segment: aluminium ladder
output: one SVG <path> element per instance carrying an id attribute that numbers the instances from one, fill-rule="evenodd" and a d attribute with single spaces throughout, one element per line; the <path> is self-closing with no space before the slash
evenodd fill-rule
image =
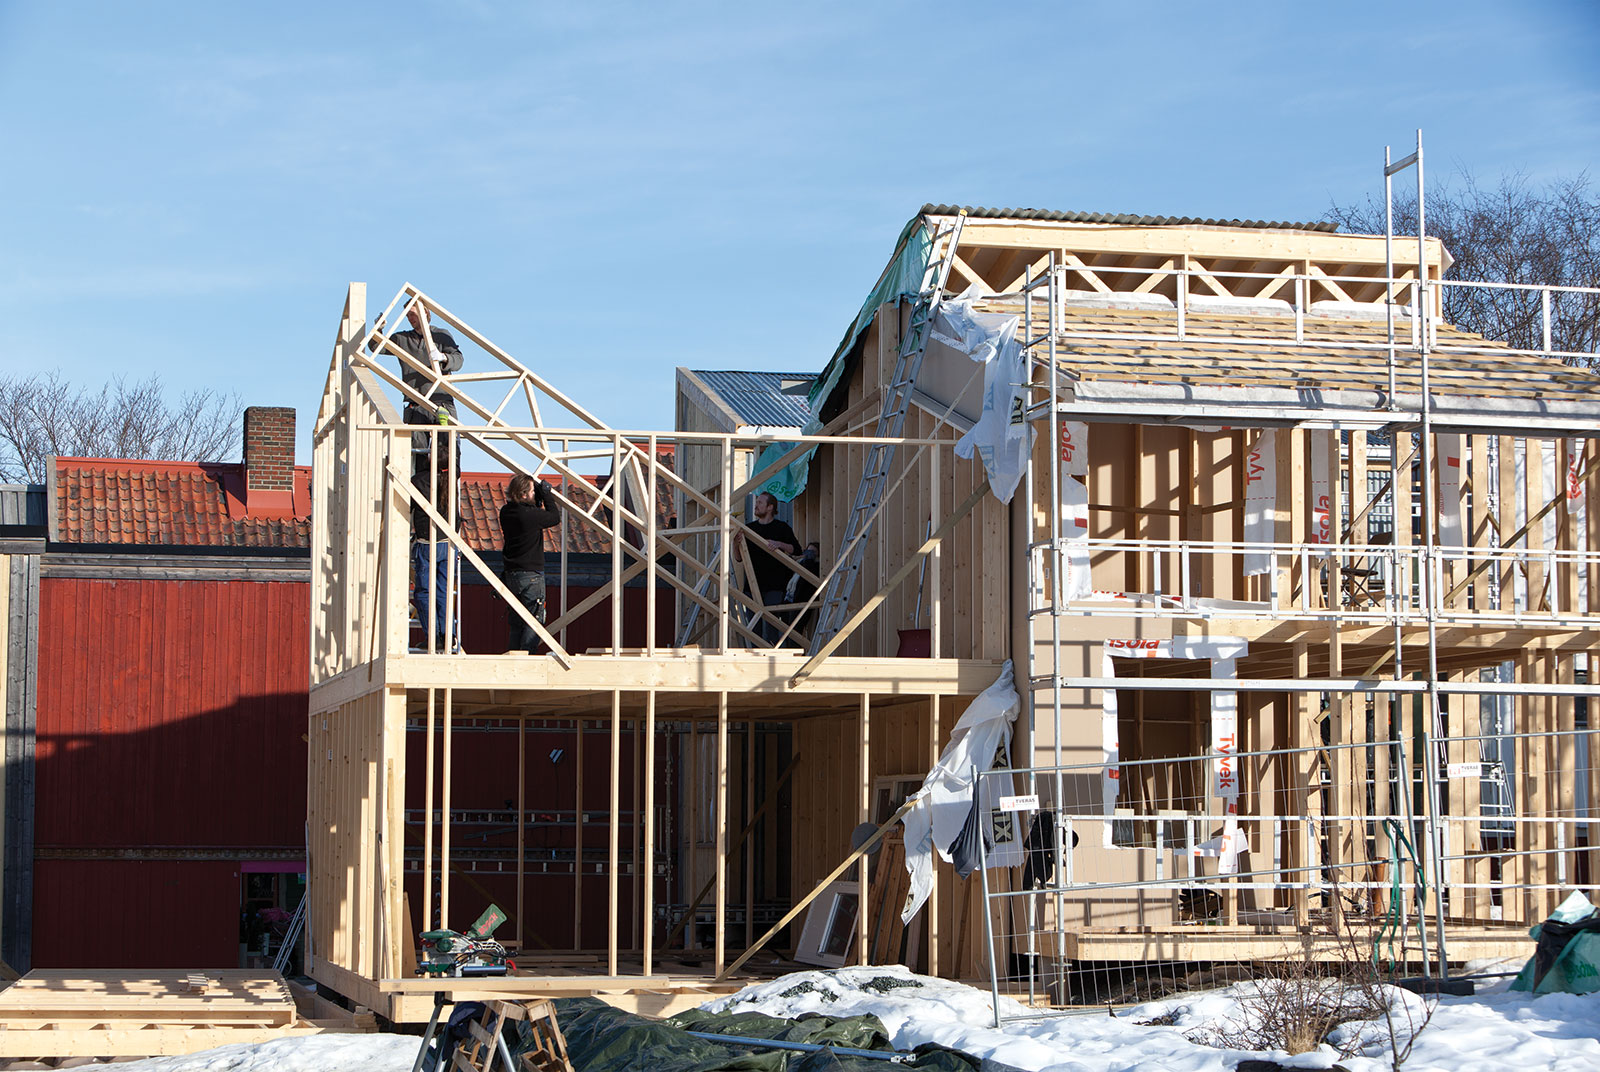
<path id="1" fill-rule="evenodd" d="M 897 363 L 891 380 L 885 387 L 881 410 L 874 435 L 879 441 L 870 445 L 840 551 L 847 556 L 845 565 L 834 572 L 819 609 L 818 624 L 809 651 L 815 653 L 842 628 L 867 545 L 866 537 L 876 519 L 886 493 L 897 445 L 880 441 L 901 436 L 930 335 L 932 322 L 942 300 L 949 273 L 956 254 L 966 214 L 963 209 L 949 227 L 937 232 L 930 244 L 930 260 L 898 352 Z M 941 241 L 947 241 L 942 258 L 936 255 Z"/>

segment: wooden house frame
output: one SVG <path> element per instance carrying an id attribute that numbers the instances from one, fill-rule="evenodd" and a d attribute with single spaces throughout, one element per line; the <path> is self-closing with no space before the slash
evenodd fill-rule
<path id="1" fill-rule="evenodd" d="M 1447 761 L 1468 762 L 1485 697 L 1514 695 L 1518 724 L 1549 732 L 1517 743 L 1529 833 L 1492 871 L 1517 876 L 1514 895 L 1494 897 L 1473 780 L 1448 782 L 1443 808 L 1459 851 L 1428 862 L 1467 893 L 1429 902 L 1480 950 L 1539 917 L 1582 857 L 1579 791 L 1596 798 L 1596 778 L 1571 778 L 1581 671 L 1600 608 L 1600 513 L 1547 505 L 1530 473 L 1553 438 L 1559 473 L 1600 425 L 1600 376 L 1456 331 L 1430 315 L 1449 253 L 1430 241 L 1412 267 L 1388 268 L 1382 237 L 1337 234 L 1322 226 L 995 213 L 925 206 L 822 379 L 812 435 L 615 431 L 450 311 L 410 285 L 369 325 L 362 285 L 350 286 L 317 425 L 310 762 L 311 972 L 320 982 L 398 1021 L 425 1018 L 434 993 L 596 994 L 651 1010 L 706 992 L 757 942 L 739 832 L 774 820 L 754 786 L 789 783 L 789 897 L 796 902 L 837 874 L 882 779 L 927 771 L 966 705 L 1013 659 L 1024 705 L 1011 760 L 1058 812 L 1112 824 L 1115 803 L 1137 818 L 1182 809 L 1196 824 L 1219 818 L 1215 796 L 1128 789 L 1125 799 L 1060 789 L 1173 763 L 1216 764 L 1203 697 L 1237 694 L 1242 792 L 1233 809 L 1258 855 L 1280 826 L 1365 816 L 1354 790 L 1373 742 L 1357 712 L 1370 696 L 1429 696 L 1457 722 Z M 610 536 L 613 587 L 644 572 L 705 621 L 695 646 L 565 651 L 558 619 L 542 630 L 550 655 L 467 656 L 409 649 L 406 560 L 412 506 L 469 560 L 447 503 L 413 490 L 406 463 L 412 437 L 392 399 L 425 403 L 440 389 L 459 399 L 460 422 L 425 428 L 431 470 L 451 474 L 457 438 L 511 469 L 573 475 L 586 459 L 610 463 L 589 514 Z M 451 732 L 463 719 L 560 720 L 605 741 L 609 822 L 602 865 L 605 943 L 533 953 L 503 981 L 419 980 L 408 975 L 414 932 L 477 914 L 451 902 Z M 906 288 L 888 284 L 916 241 L 921 265 L 949 264 L 943 298 L 963 291 L 978 309 L 1019 315 L 1030 369 L 1025 409 L 1036 439 L 1026 480 L 1008 504 L 990 494 L 981 464 L 953 450 L 982 407 L 970 361 L 930 347 L 863 556 L 845 630 L 808 650 L 766 644 L 731 546 L 750 494 L 808 449 L 810 480 L 792 504 L 796 531 L 823 544 L 823 577 L 840 562 L 849 512 L 926 275 Z M 1203 937 L 1182 927 L 1155 848 L 1088 841 L 1076 870 L 1115 876 L 1060 895 L 1043 915 L 1061 959 L 1270 957 L 1317 928 L 1308 872 L 1358 860 L 1354 825 L 1315 861 L 1298 834 L 1273 856 L 1277 880 L 1230 892 L 1226 921 Z M 968 980 L 986 975 L 984 929 L 1005 928 L 1008 908 L 939 866 L 916 967 Z M 385 346 L 400 306 L 416 305 L 490 356 L 490 365 L 443 377 Z M 694 935 L 663 954 L 652 863 L 659 850 L 674 854 L 678 902 L 710 889 L 709 950 Z M 1222 638 L 1242 639 L 1249 651 L 1225 677 L 1170 656 L 1105 675 L 1121 647 Z M 1068 422 L 1088 429 L 1086 544 L 1063 537 L 1058 442 Z M 657 846 L 655 784 L 668 725 L 687 771 L 684 826 L 706 833 Z M 1270 540 L 1245 532 L 1247 470 L 1268 429 L 1279 496 L 1264 509 Z M 1379 465 L 1392 471 L 1393 543 L 1370 542 L 1368 479 Z M 1460 546 L 1442 545 L 1436 508 L 1412 532 L 1414 494 L 1437 506 L 1443 489 L 1464 497 Z M 671 440 L 722 460 L 694 477 L 661 471 L 656 445 Z M 788 756 L 740 755 L 733 737 L 762 723 L 787 727 Z M 1084 554 L 1099 598 L 1066 598 L 1061 577 L 1069 555 Z M 897 960 L 872 934 L 892 912 L 860 913 L 855 949 Z M 1440 484 L 1442 437 L 1462 437 L 1465 478 Z M 1378 556 L 1391 564 L 1387 595 L 1350 597 Z M 655 496 L 664 485 L 676 496 L 676 529 L 658 529 Z M 898 657 L 905 629 L 927 630 L 930 658 Z M 1425 426 L 1419 451 L 1368 452 L 1368 439 L 1407 440 Z M 406 757 L 408 719 L 428 743 L 420 769 Z M 1239 910 L 1284 912 L 1280 925 L 1241 924 Z M 517 820 L 517 915 L 524 912 L 522 819 Z M 403 890 L 408 859 L 422 870 L 419 901 Z M 1594 465 L 1580 463 L 1573 486 L 1600 491 Z M 1478 676 L 1509 663 L 1516 678 L 1489 687 Z M 429 380 L 420 392 L 394 373 L 398 361 Z M 749 476 L 734 468 L 739 454 L 763 457 Z M 1267 568 L 1246 575 L 1243 555 L 1265 555 Z M 624 840 L 620 811 L 643 815 Z M 743 928 L 728 922 L 743 894 Z"/>
<path id="2" fill-rule="evenodd" d="M 678 993 L 699 994 L 730 962 L 729 906 L 742 892 L 728 874 L 741 824 L 762 810 L 746 791 L 742 814 L 730 814 L 730 771 L 754 779 L 750 758 L 729 754 L 740 729 L 772 720 L 795 725 L 793 808 L 811 817 L 796 837 L 813 868 L 825 870 L 849 852 L 849 832 L 870 808 L 871 769 L 923 770 L 937 752 L 939 717 L 952 718 L 999 673 L 999 660 L 966 651 L 929 660 L 888 660 L 845 653 L 811 665 L 803 682 L 791 683 L 808 659 L 804 651 L 765 647 L 752 618 L 762 608 L 741 589 L 733 556 L 696 557 L 690 544 L 711 533 L 729 547 L 753 480 L 696 488 L 660 466 L 660 442 L 710 444 L 731 473 L 736 450 L 760 450 L 775 439 L 723 433 L 631 433 L 611 429 L 441 305 L 408 285 L 375 323 L 367 324 L 364 286 L 354 283 L 348 294 L 314 436 L 313 648 L 309 738 L 310 973 L 322 984 L 397 1021 L 427 1019 L 435 992 L 543 995 L 596 993 L 656 1010 Z M 608 535 L 613 567 L 608 588 L 564 613 L 569 619 L 590 612 L 634 576 L 646 571 L 715 624 L 698 646 L 565 651 L 561 618 L 537 628 L 550 654 L 459 655 L 412 650 L 407 609 L 409 520 L 414 507 L 492 586 L 503 588 L 454 527 L 453 503 L 413 488 L 408 460 L 413 440 L 392 399 L 427 402 L 439 387 L 458 400 L 459 423 L 426 428 L 449 481 L 457 436 L 511 469 L 574 476 L 585 463 L 608 462 L 613 475 L 581 509 Z M 610 758 L 604 861 L 604 894 L 587 911 L 606 922 L 601 946 L 525 953 L 526 971 L 505 980 L 421 980 L 410 975 L 415 934 L 436 924 L 461 926 L 483 906 L 452 904 L 452 824 L 452 740 L 466 720 L 576 724 L 579 741 L 603 735 Z M 656 970 L 660 941 L 653 881 L 640 882 L 638 860 L 655 858 L 657 743 L 668 724 L 697 743 L 685 759 L 710 792 L 689 802 L 688 824 L 710 829 L 711 949 L 676 949 L 669 972 Z M 386 341 L 403 305 L 423 305 L 435 321 L 488 355 L 495 366 L 439 377 L 425 393 L 404 384 Z M 674 489 L 678 528 L 659 530 L 655 497 L 662 486 Z M 420 766 L 407 762 L 407 720 L 427 741 Z M 904 439 L 903 447 L 942 452 L 951 469 L 950 440 Z M 421 897 L 409 901 L 404 888 L 409 860 L 420 871 Z M 575 418 L 573 428 L 547 425 L 540 414 L 560 408 Z M 826 429 L 802 445 L 863 442 Z M 619 814 L 626 799 L 643 818 L 624 836 Z M 620 756 L 636 734 L 644 743 L 626 772 Z M 622 634 L 621 600 L 612 598 L 613 637 Z M 690 864 L 680 888 L 698 886 L 703 873 Z M 539 910 L 523 902 L 520 867 L 515 915 Z M 433 819 L 408 825 L 407 810 Z M 657 585 L 647 586 L 652 621 Z M 580 780 L 578 813 L 589 808 Z"/>

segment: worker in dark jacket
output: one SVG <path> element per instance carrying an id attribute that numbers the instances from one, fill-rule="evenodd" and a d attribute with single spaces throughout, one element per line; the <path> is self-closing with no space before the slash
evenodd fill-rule
<path id="1" fill-rule="evenodd" d="M 390 343 L 415 361 L 444 375 L 459 371 L 463 364 L 462 352 L 450 332 L 429 325 L 426 311 L 419 302 L 413 302 L 406 314 L 413 329 L 396 332 L 390 338 Z M 401 361 L 401 371 L 404 384 L 429 399 L 425 404 L 407 396 L 403 416 L 406 425 L 455 424 L 457 417 L 456 400 L 447 387 L 435 385 L 433 379 L 409 363 Z M 412 433 L 413 473 L 427 471 L 433 436 L 421 431 Z M 441 445 L 437 465 L 440 470 L 448 468 L 448 454 Z"/>
<path id="2" fill-rule="evenodd" d="M 789 524 L 776 518 L 777 500 L 772 493 L 764 491 L 757 494 L 752 505 L 753 518 L 746 526 L 757 535 L 758 539 L 750 541 L 751 562 L 763 604 L 767 606 L 783 605 L 792 569 L 769 552 L 777 550 L 792 557 L 800 552 L 800 541 Z M 759 633 L 770 643 L 775 643 L 783 631 L 781 627 L 763 619 Z M 734 538 L 734 558 L 742 561 L 746 542 L 741 531 Z"/>
<path id="3" fill-rule="evenodd" d="M 503 579 L 511 592 L 539 623 L 545 622 L 544 530 L 560 523 L 560 513 L 553 497 L 543 482 L 525 474 L 519 474 L 510 481 L 507 501 L 499 513 L 503 539 Z M 536 635 L 514 608 L 508 608 L 511 650 L 524 650 L 531 654 L 536 653 L 539 641 Z"/>
<path id="4" fill-rule="evenodd" d="M 421 506 L 412 504 L 412 536 L 413 600 L 424 628 L 433 618 L 437 652 L 459 649 L 459 632 L 445 611 L 447 580 L 453 570 L 459 576 L 457 556 L 443 532 L 437 531 Z M 451 478 L 451 457 L 457 480 L 460 472 L 460 445 L 458 436 L 412 431 L 413 484 L 448 520 L 456 517 L 457 486 Z M 464 355 L 449 332 L 429 325 L 427 312 L 420 301 L 413 301 L 406 312 L 412 328 L 390 335 L 390 345 L 423 366 L 445 375 L 461 370 Z M 401 360 L 402 382 L 428 400 L 424 403 L 407 395 L 402 418 L 407 425 L 453 425 L 456 420 L 456 401 L 450 391 L 412 364 Z"/>

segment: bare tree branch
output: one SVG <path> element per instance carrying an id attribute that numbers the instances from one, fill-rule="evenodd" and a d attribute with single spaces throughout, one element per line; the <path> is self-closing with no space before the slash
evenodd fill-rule
<path id="1" fill-rule="evenodd" d="M 0 481 L 44 482 L 47 459 L 52 455 L 200 461 L 218 461 L 238 450 L 242 404 L 237 396 L 204 389 L 186 392 L 171 406 L 161 381 L 155 376 L 131 383 L 120 377 L 97 388 L 75 386 L 57 370 L 40 376 L 0 376 Z"/>
<path id="2" fill-rule="evenodd" d="M 1445 279 L 1503 282 L 1556 286 L 1600 287 L 1600 199 L 1586 173 L 1537 187 L 1521 173 L 1503 177 L 1493 189 L 1480 186 L 1469 173 L 1462 176 L 1459 188 L 1449 182 L 1427 193 L 1427 233 L 1440 239 L 1456 260 Z M 1444 317 L 1451 323 L 1520 349 L 1544 349 L 1543 297 L 1536 291 L 1452 287 L 1445 290 Z M 1600 294 L 1551 293 L 1551 350 L 1593 353 L 1600 349 Z M 1384 232 L 1384 205 L 1370 198 L 1364 204 L 1332 205 L 1326 217 L 1350 231 L 1372 234 Z M 1394 232 L 1416 234 L 1417 208 L 1414 194 L 1395 204 Z M 1569 359 L 1592 367 L 1598 362 Z"/>

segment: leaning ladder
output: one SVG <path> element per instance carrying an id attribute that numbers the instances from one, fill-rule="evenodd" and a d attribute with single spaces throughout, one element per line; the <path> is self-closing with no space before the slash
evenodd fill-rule
<path id="1" fill-rule="evenodd" d="M 866 548 L 866 538 L 885 496 L 897 444 L 881 442 L 901 436 L 925 352 L 933 318 L 939 308 L 966 218 L 963 210 L 949 227 L 937 232 L 931 244 L 932 255 L 923 276 L 922 285 L 900 345 L 893 377 L 883 390 L 883 401 L 875 433 L 878 440 L 870 446 L 840 550 L 847 556 L 845 565 L 833 573 L 819 609 L 818 626 L 812 638 L 811 653 L 817 652 L 842 627 Z M 946 242 L 942 256 L 936 256 L 942 242 Z"/>

